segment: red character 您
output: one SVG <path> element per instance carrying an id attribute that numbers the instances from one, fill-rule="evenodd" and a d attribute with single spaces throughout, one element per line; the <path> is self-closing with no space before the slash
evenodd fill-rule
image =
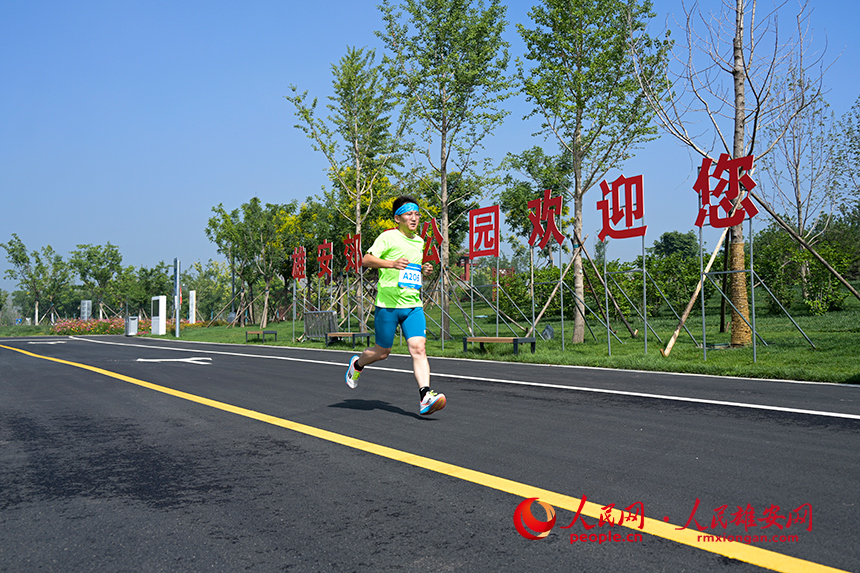
<path id="1" fill-rule="evenodd" d="M 560 246 L 566 238 L 559 230 L 556 223 L 556 217 L 560 217 L 562 212 L 562 196 L 551 198 L 551 190 L 546 189 L 543 197 L 528 201 L 527 205 L 530 211 L 528 217 L 533 226 L 531 235 L 528 241 L 530 246 L 534 246 L 536 240 L 540 237 L 539 249 L 544 249 L 552 237 Z M 543 226 L 542 222 L 546 222 L 546 227 Z"/>
<path id="2" fill-rule="evenodd" d="M 706 222 L 715 228 L 731 227 L 742 223 L 746 215 L 753 217 L 759 212 L 748 196 L 744 196 L 738 205 L 734 204 L 742 193 L 741 186 L 748 192 L 757 185 L 749 175 L 753 162 L 753 156 L 731 159 L 728 154 L 722 153 L 712 173 L 711 174 L 712 159 L 704 157 L 694 189 L 701 196 L 701 207 L 695 225 L 701 228 Z M 717 180 L 716 186 L 711 190 L 711 177 Z M 728 180 L 722 176 L 727 173 Z M 716 203 L 711 203 L 712 198 Z"/>
<path id="3" fill-rule="evenodd" d="M 604 199 L 597 203 L 598 209 L 602 211 L 603 226 L 598 235 L 598 240 L 603 241 L 606 236 L 618 239 L 645 236 L 647 225 L 634 226 L 634 223 L 643 219 L 644 215 L 643 198 L 643 175 L 628 178 L 621 176 L 614 180 L 611 187 L 604 180 L 600 184 Z M 623 225 L 618 226 L 623 219 Z"/>
<path id="4" fill-rule="evenodd" d="M 500 230 L 500 207 L 498 205 L 469 211 L 469 259 L 485 256 L 499 256 Z"/>

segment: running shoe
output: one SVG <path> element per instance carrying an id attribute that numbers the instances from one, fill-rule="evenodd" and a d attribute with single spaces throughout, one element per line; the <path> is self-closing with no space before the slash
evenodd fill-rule
<path id="1" fill-rule="evenodd" d="M 351 388 L 356 388 L 358 384 L 358 380 L 361 374 L 361 372 L 355 369 L 355 365 L 360 356 L 354 355 L 350 360 L 348 368 L 345 374 L 345 380 L 347 385 Z"/>
<path id="2" fill-rule="evenodd" d="M 444 394 L 441 394 L 429 389 L 420 403 L 420 415 L 428 415 L 445 407 L 446 403 L 446 398 Z"/>

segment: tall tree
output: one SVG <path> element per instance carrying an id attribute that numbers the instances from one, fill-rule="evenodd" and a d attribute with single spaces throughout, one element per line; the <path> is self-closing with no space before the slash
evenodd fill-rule
<path id="1" fill-rule="evenodd" d="M 225 255 L 230 262 L 231 270 L 240 280 L 240 306 L 244 307 L 245 299 L 253 283 L 254 276 L 253 263 L 253 250 L 248 248 L 244 241 L 241 226 L 242 220 L 240 210 L 236 209 L 229 212 L 224 208 L 222 203 L 211 209 L 215 215 L 209 219 L 205 231 L 207 238 L 216 244 L 219 252 Z M 240 325 L 244 327 L 245 313 L 240 311 L 239 317 Z"/>
<path id="2" fill-rule="evenodd" d="M 241 223 L 238 228 L 241 244 L 250 257 L 253 269 L 265 285 L 260 323 L 260 328 L 266 328 L 268 321 L 268 308 L 272 281 L 282 267 L 286 258 L 285 247 L 278 232 L 284 218 L 294 212 L 297 206 L 296 202 L 287 205 L 263 204 L 259 198 L 255 197 L 241 206 Z"/>
<path id="3" fill-rule="evenodd" d="M 529 214 L 528 202 L 535 199 L 543 199 L 545 189 L 551 190 L 554 196 L 563 195 L 567 193 L 572 183 L 572 158 L 570 153 L 564 149 L 557 155 L 547 155 L 541 147 L 536 146 L 519 154 L 509 154 L 506 159 L 506 163 L 509 168 L 520 173 L 526 177 L 527 181 L 518 180 L 509 174 L 505 180 L 505 187 L 499 194 L 499 202 L 507 224 L 514 234 L 510 242 L 515 252 L 521 256 L 526 256 L 525 248 L 516 237 L 529 238 L 532 231 L 532 224 Z M 549 243 L 541 254 L 552 264 L 552 247 Z M 566 217 L 570 211 L 568 205 L 563 205 L 561 216 Z M 558 226 L 563 229 L 570 221 L 564 220 L 557 221 Z"/>
<path id="4" fill-rule="evenodd" d="M 13 268 L 7 269 L 5 275 L 12 280 L 18 280 L 21 287 L 26 290 L 28 302 L 32 300 L 34 316 L 34 322 L 38 325 L 43 317 L 39 315 L 39 302 L 48 303 L 48 308 L 69 285 L 71 278 L 69 266 L 53 249 L 50 245 L 43 247 L 41 251 L 28 252 L 26 247 L 18 235 L 13 233 L 11 240 L 7 243 L 0 243 L 0 247 L 7 251 L 7 259 Z"/>
<path id="5" fill-rule="evenodd" d="M 672 82 L 670 87 L 655 85 L 644 72 L 650 73 L 651 66 L 642 60 L 638 62 L 642 85 L 656 114 L 657 121 L 663 129 L 700 155 L 716 161 L 721 151 L 736 159 L 752 155 L 760 160 L 773 149 L 789 128 L 790 122 L 821 95 L 821 74 L 811 73 L 821 62 L 821 58 L 808 58 L 810 35 L 808 20 L 808 3 L 804 1 L 794 13 L 797 28 L 789 33 L 779 29 L 779 14 L 795 8 L 793 4 L 777 2 L 762 15 L 757 0 L 735 0 L 723 3 L 718 13 L 703 15 L 697 2 L 685 9 L 683 26 L 686 42 L 680 42 L 684 52 L 675 55 L 676 67 L 666 67 Z M 729 296 L 738 312 L 732 311 L 731 342 L 737 346 L 750 344 L 752 333 L 747 324 L 749 313 L 746 272 L 732 272 Z M 731 271 L 743 271 L 746 267 L 743 225 L 739 224 L 730 229 L 728 259 Z M 786 82 L 793 72 L 798 77 L 807 78 L 806 89 L 797 92 L 794 98 L 779 98 L 778 82 Z M 736 207 L 747 194 L 741 193 L 737 198 Z"/>
<path id="6" fill-rule="evenodd" d="M 285 96 L 295 107 L 300 123 L 294 127 L 305 132 L 312 141 L 314 150 L 323 153 L 331 167 L 331 175 L 337 188 L 349 195 L 348 209 L 342 209 L 335 192 L 333 203 L 342 215 L 353 222 L 356 234 L 362 233 L 362 223 L 369 215 L 375 203 L 374 190 L 379 179 L 391 173 L 401 160 L 403 136 L 408 124 L 405 106 L 396 121 L 392 120 L 397 103 L 394 81 L 375 61 L 375 51 L 349 47 L 346 54 L 337 65 L 332 65 L 334 95 L 328 98 L 332 102 L 326 106 L 331 113 L 325 120 L 315 116 L 318 101 L 315 97 L 309 104 L 307 91 L 300 93 L 295 85 L 290 85 L 293 95 Z"/>
<path id="7" fill-rule="evenodd" d="M 783 87 L 778 97 L 787 102 L 780 111 L 779 126 L 771 125 L 766 132 L 766 138 L 777 140 L 772 152 L 762 159 L 761 164 L 771 183 L 761 194 L 776 210 L 786 215 L 786 219 L 795 225 L 795 231 L 811 245 L 826 231 L 840 200 L 838 189 L 834 188 L 833 182 L 837 175 L 835 171 L 836 137 L 833 115 L 824 99 L 816 96 L 817 87 L 808 83 L 800 70 L 792 73 L 792 77 Z M 810 97 L 811 103 L 803 105 L 801 113 L 793 113 L 791 101 L 803 102 Z M 780 127 L 785 131 L 781 138 L 777 131 Z"/>
<path id="8" fill-rule="evenodd" d="M 98 300 L 99 312 L 99 319 L 104 318 L 103 300 L 107 292 L 108 286 L 112 279 L 122 271 L 122 257 L 118 248 L 109 242 L 104 246 L 99 245 L 81 244 L 77 245 L 77 249 L 71 252 L 69 263 L 79 276 L 85 289 L 89 290 L 92 296 Z"/>
<path id="9" fill-rule="evenodd" d="M 483 141 L 503 120 L 508 113 L 500 105 L 510 94 L 512 83 L 507 75 L 509 44 L 501 37 L 505 27 L 505 6 L 498 0 L 484 0 L 403 0 L 397 7 L 389 0 L 384 0 L 380 6 L 385 24 L 385 29 L 377 33 L 391 53 L 385 58 L 399 82 L 403 99 L 410 102 L 424 127 L 423 137 L 427 145 L 426 158 L 439 177 L 438 198 L 442 243 L 440 255 L 443 273 L 450 267 L 450 211 L 453 204 L 468 198 L 451 193 L 448 178 L 453 163 L 463 175 L 473 173 L 477 164 L 476 155 Z M 448 334 L 447 299 L 443 292 L 443 334 Z"/>
<path id="10" fill-rule="evenodd" d="M 4 324 L 2 318 L 4 309 L 8 308 L 8 302 L 9 294 L 6 290 L 0 289 L 0 325 Z"/>
<path id="11" fill-rule="evenodd" d="M 850 110 L 839 120 L 837 130 L 840 135 L 835 139 L 836 147 L 835 160 L 837 167 L 835 171 L 837 190 L 841 197 L 850 204 L 860 201 L 860 175 L 856 166 L 860 164 L 860 96 Z"/>
<path id="12" fill-rule="evenodd" d="M 668 40 L 654 39 L 646 33 L 647 20 L 653 17 L 650 0 L 545 0 L 528 13 L 537 27 L 531 30 L 520 24 L 518 29 L 526 44 L 526 59 L 532 63 L 530 68 L 520 67 L 519 77 L 528 100 L 534 107 L 532 114 L 542 118 L 542 132 L 549 137 L 555 137 L 571 157 L 573 180 L 569 193 L 574 202 L 574 227 L 579 237 L 583 234 L 582 208 L 584 194 L 604 178 L 609 169 L 616 168 L 630 157 L 636 146 L 654 138 L 656 130 L 651 123 L 653 112 L 639 86 L 630 47 L 635 45 L 647 63 L 642 66 L 652 83 L 663 84 L 664 78 L 660 72 L 670 46 Z M 581 252 L 577 250 L 573 264 L 574 288 L 579 301 L 584 300 L 583 266 Z M 584 308 L 574 314 L 573 343 L 584 341 Z"/>

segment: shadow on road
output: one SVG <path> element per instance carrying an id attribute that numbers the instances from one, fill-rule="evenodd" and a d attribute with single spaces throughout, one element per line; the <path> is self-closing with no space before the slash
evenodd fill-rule
<path id="1" fill-rule="evenodd" d="M 422 420 L 433 420 L 433 418 L 422 416 L 414 412 L 409 412 L 402 409 L 387 402 L 379 400 L 348 399 L 336 404 L 333 404 L 328 407 L 367 411 L 378 410 L 382 410 Z"/>

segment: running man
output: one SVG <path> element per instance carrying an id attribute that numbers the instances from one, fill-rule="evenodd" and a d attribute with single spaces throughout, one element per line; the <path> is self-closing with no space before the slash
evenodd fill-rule
<path id="1" fill-rule="evenodd" d="M 399 324 L 407 343 L 409 352 L 412 357 L 414 375 L 419 386 L 421 415 L 428 415 L 443 408 L 446 404 L 445 396 L 430 389 L 430 370 L 425 348 L 426 342 L 425 332 L 426 322 L 421 298 L 422 274 L 430 274 L 433 266 L 428 263 L 422 267 L 424 241 L 418 233 L 420 215 L 417 200 L 408 196 L 400 196 L 394 201 L 392 209 L 397 228 L 382 232 L 361 261 L 364 267 L 379 269 L 378 290 L 375 313 L 375 346 L 351 358 L 344 378 L 349 388 L 356 388 L 358 380 L 364 367 L 388 357 L 392 348 L 396 329 Z"/>

